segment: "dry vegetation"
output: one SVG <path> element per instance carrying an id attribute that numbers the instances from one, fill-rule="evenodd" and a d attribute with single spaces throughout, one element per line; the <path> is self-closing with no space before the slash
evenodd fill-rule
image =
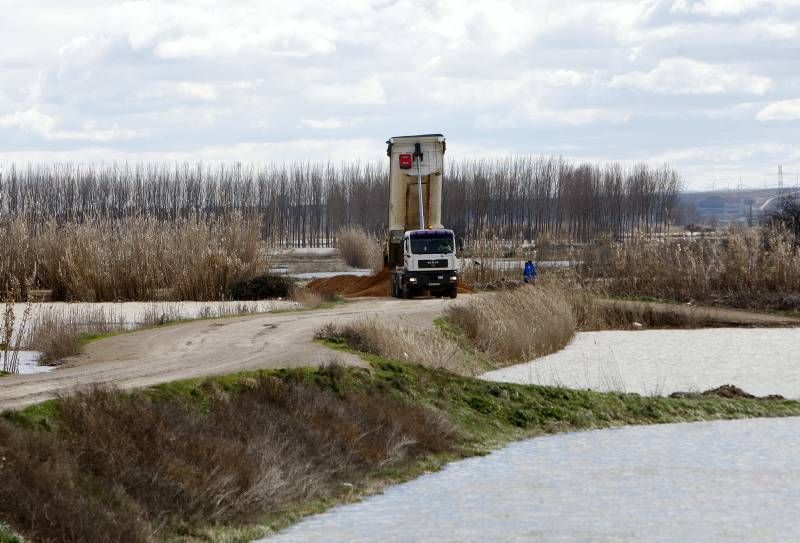
<path id="1" fill-rule="evenodd" d="M 360 226 L 351 226 L 340 229 L 337 233 L 336 238 L 336 247 L 339 254 L 346 264 L 352 267 L 372 270 L 378 272 L 382 267 L 382 249 L 379 241 L 368 233 Z"/>
<path id="2" fill-rule="evenodd" d="M 500 361 L 517 361 L 528 360 L 560 350 L 573 338 L 577 325 L 576 318 L 566 290 L 557 281 L 541 282 L 535 287 L 526 286 L 518 289 L 502 291 L 492 295 L 475 298 L 463 304 L 452 305 L 446 310 L 447 319 L 460 328 L 479 350 L 486 353 L 493 359 Z"/>
<path id="3" fill-rule="evenodd" d="M 251 522 L 299 501 L 323 499 L 342 493 L 344 483 L 359 479 L 367 472 L 407 463 L 422 455 L 445 452 L 452 447 L 454 428 L 443 415 L 407 402 L 368 392 L 351 392 L 338 395 L 298 380 L 264 377 L 240 379 L 225 390 L 211 381 L 194 398 L 203 397 L 203 405 L 188 404 L 184 400 L 143 393 L 124 394 L 100 388 L 60 400 L 52 432 L 35 431 L 0 420 L 0 468 L 4 474 L 0 492 L 0 517 L 35 541 L 147 541 L 189 534 L 195 526 Z M 344 376 L 343 369 L 332 367 L 318 372 L 319 377 L 335 387 Z"/>
<path id="4" fill-rule="evenodd" d="M 29 329 L 26 334 L 25 345 L 27 349 L 40 352 L 39 365 L 55 365 L 63 359 L 80 353 L 86 339 L 125 330 L 131 327 L 111 310 L 82 306 L 68 307 L 62 311 L 46 310 L 37 312 L 31 320 Z M 146 317 L 154 319 L 153 325 L 160 319 L 154 312 Z M 143 322 L 140 326 L 146 326 Z"/>
<path id="5" fill-rule="evenodd" d="M 14 301 L 20 297 L 20 288 L 18 283 L 12 279 L 10 288 L 6 288 L 2 303 L 2 319 L 0 323 L 0 373 L 17 373 L 19 369 L 19 354 L 28 330 L 28 326 L 32 309 L 32 305 L 29 301 L 25 306 L 21 315 L 16 314 Z"/>
<path id="6" fill-rule="evenodd" d="M 649 297 L 686 302 L 694 301 L 752 308 L 800 309 L 800 255 L 793 235 L 781 229 L 757 230 L 732 229 L 723 237 L 663 241 L 638 238 L 610 247 L 605 258 L 598 262 L 587 261 L 582 271 L 586 277 L 600 280 L 610 295 L 628 297 Z"/>
<path id="7" fill-rule="evenodd" d="M 315 309 L 320 307 L 327 302 L 332 301 L 332 298 L 327 299 L 318 293 L 313 291 L 306 287 L 294 286 L 291 291 L 291 299 L 299 304 L 306 309 Z"/>
<path id="8" fill-rule="evenodd" d="M 22 284 L 32 273 L 36 276 L 35 287 L 52 290 L 53 299 L 75 301 L 105 301 L 171 299 L 176 300 L 224 300 L 231 285 L 238 280 L 250 278 L 264 272 L 268 266 L 266 247 L 260 237 L 260 223 L 237 216 L 205 222 L 196 218 L 162 222 L 155 219 L 134 218 L 117 221 L 94 219 L 81 223 L 59 225 L 52 221 L 37 227 L 22 219 L 16 219 L 0 226 L 0 238 L 5 249 L 0 260 L 0 277 L 7 281 L 13 277 Z"/>
<path id="9" fill-rule="evenodd" d="M 100 306 L 96 307 L 78 304 L 65 304 L 58 306 L 40 307 L 33 311 L 27 306 L 27 315 L 20 315 L 14 324 L 13 304 L 6 304 L 7 334 L 13 330 L 14 342 L 8 350 L 10 356 L 21 349 L 40 352 L 39 365 L 56 365 L 66 358 L 80 353 L 87 341 L 110 334 L 158 326 L 185 320 L 228 317 L 263 312 L 264 308 L 255 302 L 239 302 L 217 303 L 202 306 L 194 315 L 188 317 L 174 304 L 166 302 L 151 304 L 138 317 L 131 319 L 125 317 L 113 308 Z M 295 301 L 306 307 L 317 307 L 324 301 L 312 293 L 300 293 Z"/>
<path id="10" fill-rule="evenodd" d="M 481 360 L 477 355 L 463 349 L 454 338 L 441 334 L 438 330 L 411 327 L 399 321 L 388 320 L 362 319 L 344 323 L 329 323 L 317 331 L 315 335 L 316 339 L 340 343 L 359 351 L 370 353 L 390 359 L 419 364 L 434 368 L 441 368 L 457 374 L 466 375 L 476 375 L 484 369 Z"/>

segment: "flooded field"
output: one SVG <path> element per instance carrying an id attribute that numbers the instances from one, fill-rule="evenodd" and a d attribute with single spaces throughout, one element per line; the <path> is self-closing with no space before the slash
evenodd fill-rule
<path id="1" fill-rule="evenodd" d="M 385 493 L 356 504 L 338 507 L 308 519 L 265 542 L 388 542 L 579 541 L 736 541 L 796 541 L 800 536 L 797 506 L 800 501 L 800 472 L 794 468 L 800 451 L 800 418 L 785 418 L 634 427 L 542 437 L 517 443 L 489 455 L 453 463 L 441 471 L 388 489 Z"/>
<path id="2" fill-rule="evenodd" d="M 579 333 L 564 350 L 533 361 L 487 373 L 483 377 L 495 381 L 562 386 L 573 388 L 664 395 L 677 391 L 701 391 L 727 384 L 733 384 L 755 395 L 779 394 L 789 398 L 800 398 L 800 328 L 763 328 L 759 329 L 721 328 L 717 329 L 685 330 L 612 331 Z"/>

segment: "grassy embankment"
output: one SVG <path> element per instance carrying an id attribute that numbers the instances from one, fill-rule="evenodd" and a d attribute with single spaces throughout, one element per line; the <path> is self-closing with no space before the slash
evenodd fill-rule
<path id="1" fill-rule="evenodd" d="M 0 519 L 36 541 L 121 540 L 246 540 L 279 529 L 307 515 L 438 468 L 450 460 L 484 453 L 509 441 L 549 433 L 625 425 L 764 416 L 800 415 L 800 402 L 703 398 L 675 399 L 493 383 L 460 376 L 441 369 L 400 363 L 365 354 L 371 369 L 333 368 L 267 371 L 172 383 L 133 393 L 98 390 L 4 414 L 0 422 L 0 452 L 4 484 L 0 490 Z"/>

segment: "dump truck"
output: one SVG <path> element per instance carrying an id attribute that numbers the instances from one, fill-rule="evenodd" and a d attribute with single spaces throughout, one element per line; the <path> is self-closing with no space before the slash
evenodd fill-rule
<path id="1" fill-rule="evenodd" d="M 458 265 L 454 232 L 442 226 L 441 210 L 442 196 L 443 162 L 446 144 L 443 134 L 426 134 L 420 135 L 393 137 L 387 141 L 387 154 L 390 160 L 389 181 L 388 233 L 385 251 L 385 258 L 391 274 L 390 293 L 392 297 L 410 298 L 427 292 L 433 296 L 457 297 Z"/>

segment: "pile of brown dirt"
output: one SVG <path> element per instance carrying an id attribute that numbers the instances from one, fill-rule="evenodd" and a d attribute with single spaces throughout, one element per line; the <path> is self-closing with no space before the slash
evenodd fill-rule
<path id="1" fill-rule="evenodd" d="M 339 275 L 328 278 L 314 280 L 308 283 L 307 288 L 321 295 L 341 295 L 349 298 L 358 297 L 389 297 L 391 276 L 388 268 L 384 268 L 377 275 L 363 276 Z M 472 293 L 474 290 L 458 282 L 458 293 Z"/>
<path id="2" fill-rule="evenodd" d="M 679 398 L 714 397 L 728 399 L 745 399 L 768 400 L 781 400 L 786 399 L 782 396 L 778 395 L 770 395 L 762 397 L 758 397 L 749 393 L 733 385 L 728 384 L 712 389 L 700 393 L 675 392 L 669 397 Z"/>

